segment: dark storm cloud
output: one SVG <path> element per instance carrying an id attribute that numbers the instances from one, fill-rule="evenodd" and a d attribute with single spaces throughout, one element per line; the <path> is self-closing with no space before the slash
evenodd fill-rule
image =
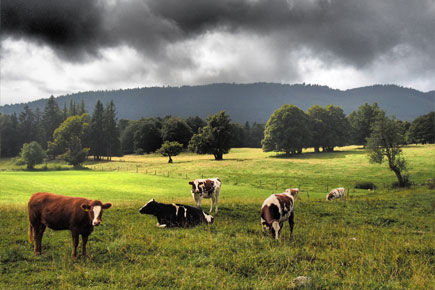
<path id="1" fill-rule="evenodd" d="M 49 45 L 60 55 L 70 59 L 80 58 L 85 54 L 96 54 L 101 46 L 107 45 L 106 32 L 103 32 L 102 22 L 103 16 L 101 6 L 98 5 L 96 1 L 90 0 L 58 1 L 56 0 L 1 0 L 1 20 L 2 38 L 9 36 L 26 39 Z"/>
<path id="2" fill-rule="evenodd" d="M 162 62 L 169 61 L 175 57 L 169 57 L 165 50 L 168 45 L 197 38 L 205 33 L 225 32 L 260 36 L 270 41 L 269 48 L 279 56 L 289 51 L 304 49 L 328 63 L 340 62 L 358 67 L 368 65 L 382 55 L 393 52 L 400 54 L 401 50 L 407 49 L 422 55 L 433 55 L 435 51 L 435 35 L 432 30 L 435 25 L 435 5 L 433 0 L 408 1 L 402 0 L 376 1 L 344 0 L 287 0 L 249 1 L 221 0 L 217 1 L 169 0 L 141 1 L 95 1 L 89 0 L 71 1 L 41 0 L 37 1 L 21 0 L 3 0 L 1 4 L 2 28 L 2 35 L 33 39 L 49 45 L 59 54 L 69 58 L 87 53 L 96 54 L 100 48 L 125 44 L 147 56 Z"/>

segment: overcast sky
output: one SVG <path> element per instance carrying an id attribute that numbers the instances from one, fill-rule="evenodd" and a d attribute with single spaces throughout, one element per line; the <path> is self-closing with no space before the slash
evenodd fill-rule
<path id="1" fill-rule="evenodd" d="M 194 85 L 221 82 L 249 83 L 253 82 L 304 83 L 327 85 L 333 88 L 344 89 L 382 83 L 389 83 L 411 87 L 424 91 L 435 90 L 435 0 L 264 0 L 221 0 L 217 1 L 191 0 L 99 0 L 1 0 L 1 105 L 27 101 L 81 91 L 138 87 Z"/>

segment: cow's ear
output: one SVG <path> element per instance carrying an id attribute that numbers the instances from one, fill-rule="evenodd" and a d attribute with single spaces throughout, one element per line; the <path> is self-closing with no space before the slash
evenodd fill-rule
<path id="1" fill-rule="evenodd" d="M 89 211 L 91 207 L 91 206 L 87 204 L 82 204 L 81 207 L 84 211 Z"/>
<path id="2" fill-rule="evenodd" d="M 113 205 L 110 203 L 105 203 L 102 207 L 103 209 L 107 209 L 111 207 Z"/>
<path id="3" fill-rule="evenodd" d="M 192 185 L 195 183 L 192 181 L 190 181 L 189 184 Z"/>

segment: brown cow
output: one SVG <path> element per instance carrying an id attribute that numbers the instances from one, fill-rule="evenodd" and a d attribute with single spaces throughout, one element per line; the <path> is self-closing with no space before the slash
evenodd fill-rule
<path id="1" fill-rule="evenodd" d="M 55 230 L 70 230 L 72 234 L 73 246 L 72 255 L 75 259 L 77 255 L 77 249 L 79 242 L 79 235 L 82 235 L 82 254 L 86 257 L 86 247 L 88 236 L 92 233 L 94 226 L 98 226 L 102 221 L 102 217 L 103 209 L 107 209 L 111 207 L 111 203 L 102 204 L 102 202 L 97 200 L 91 200 L 83 198 L 65 196 L 49 193 L 34 193 L 31 197 L 28 203 L 29 219 L 30 223 L 29 228 L 29 241 L 34 243 L 34 251 L 35 255 L 41 255 L 42 239 L 46 227 Z"/>

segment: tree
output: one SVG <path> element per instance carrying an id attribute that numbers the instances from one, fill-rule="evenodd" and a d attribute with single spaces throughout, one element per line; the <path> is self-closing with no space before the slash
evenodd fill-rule
<path id="1" fill-rule="evenodd" d="M 134 152 L 142 151 L 140 152 L 150 153 L 155 151 L 162 146 L 161 129 L 161 122 L 154 118 L 149 118 L 147 119 L 142 119 L 138 122 L 137 127 L 134 133 Z"/>
<path id="2" fill-rule="evenodd" d="M 266 124 L 264 132 L 264 138 L 262 141 L 263 151 L 271 151 L 284 152 L 288 155 L 293 154 L 298 154 L 302 153 L 302 149 L 308 147 L 311 139 L 310 117 L 306 113 L 294 105 L 284 105 L 273 113 Z"/>
<path id="3" fill-rule="evenodd" d="M 116 119 L 116 108 L 112 100 L 109 104 L 107 104 L 103 114 L 103 127 L 105 151 L 105 155 L 111 160 L 113 154 L 119 153 L 120 149 L 119 130 Z"/>
<path id="4" fill-rule="evenodd" d="M 39 130 L 38 125 L 36 121 L 36 117 L 34 113 L 29 107 L 30 106 L 26 105 L 24 107 L 24 111 L 20 113 L 19 118 L 19 130 L 21 138 L 21 142 L 24 143 L 29 143 L 32 141 L 36 141 L 38 137 L 37 134 Z"/>
<path id="5" fill-rule="evenodd" d="M 189 149 L 194 152 L 200 154 L 213 154 L 216 160 L 223 160 L 223 154 L 228 153 L 231 148 L 233 136 L 233 128 L 231 121 L 229 117 L 223 110 L 214 115 L 210 115 L 207 119 L 207 126 L 201 128 L 197 134 L 194 134 L 192 138 L 189 143 Z"/>
<path id="6" fill-rule="evenodd" d="M 409 183 L 408 176 L 403 173 L 407 171 L 406 161 L 402 154 L 401 145 L 403 142 L 404 137 L 400 133 L 401 129 L 399 124 L 394 120 L 389 118 L 384 115 L 379 115 L 373 126 L 371 135 L 367 140 L 368 155 L 371 162 L 381 164 L 386 160 L 390 169 L 394 172 L 397 178 L 399 187 L 406 187 Z"/>
<path id="7" fill-rule="evenodd" d="M 42 163 L 47 156 L 45 151 L 43 149 L 38 142 L 34 141 L 30 142 L 32 143 L 27 143 L 23 144 L 23 146 L 20 152 L 19 159 L 19 163 L 25 164 L 27 165 L 27 169 L 33 169 L 36 164 L 38 164 Z"/>
<path id="8" fill-rule="evenodd" d="M 169 117 L 164 120 L 163 123 L 161 132 L 163 141 L 176 141 L 182 144 L 184 148 L 186 148 L 193 134 L 192 130 L 188 124 L 182 119 L 175 117 Z"/>
<path id="9" fill-rule="evenodd" d="M 375 121 L 378 116 L 383 114 L 383 111 L 379 108 L 377 103 L 373 103 L 372 105 L 365 103 L 358 108 L 358 110 L 354 111 L 348 116 L 348 120 L 351 127 L 352 135 L 353 142 L 358 145 L 366 145 L 366 139 L 370 136 L 373 125 Z"/>
<path id="10" fill-rule="evenodd" d="M 88 132 L 90 119 L 86 113 L 80 116 L 72 116 L 66 119 L 55 131 L 53 137 L 53 141 L 49 143 L 49 152 L 59 152 L 63 153 L 60 157 L 65 160 L 70 164 L 76 167 L 85 161 L 89 151 L 89 148 L 84 148 L 85 139 Z"/>
<path id="11" fill-rule="evenodd" d="M 200 128 L 205 127 L 207 124 L 208 123 L 198 116 L 194 117 L 188 117 L 186 120 L 186 122 L 192 130 L 193 134 L 194 134 L 198 133 Z"/>
<path id="12" fill-rule="evenodd" d="M 424 144 L 428 143 L 433 144 L 435 143 L 435 112 L 430 112 L 430 113 L 417 117 L 410 125 L 408 133 L 409 141 L 413 143 L 419 143 Z"/>
<path id="13" fill-rule="evenodd" d="M 98 100 L 95 106 L 94 111 L 92 115 L 89 131 L 90 135 L 90 154 L 94 156 L 94 160 L 101 160 L 101 158 L 104 154 L 105 145 L 104 124 L 103 116 L 104 114 L 104 108 L 102 103 Z"/>
<path id="14" fill-rule="evenodd" d="M 180 143 L 175 141 L 171 142 L 167 141 L 165 141 L 162 145 L 160 149 L 158 149 L 158 153 L 163 154 L 161 155 L 169 157 L 168 163 L 173 163 L 172 156 L 176 156 L 181 152 L 183 148 L 183 144 Z"/>
<path id="15" fill-rule="evenodd" d="M 63 120 L 62 112 L 59 108 L 54 96 L 50 96 L 46 103 L 42 117 L 42 125 L 44 132 L 45 142 L 47 142 L 51 140 L 55 129 L 59 127 Z"/>
<path id="16" fill-rule="evenodd" d="M 15 113 L 11 115 L 4 115 L 0 114 L 0 157 L 10 157 L 15 156 L 19 153 L 20 149 L 20 132 L 19 128 L 18 119 Z"/>

